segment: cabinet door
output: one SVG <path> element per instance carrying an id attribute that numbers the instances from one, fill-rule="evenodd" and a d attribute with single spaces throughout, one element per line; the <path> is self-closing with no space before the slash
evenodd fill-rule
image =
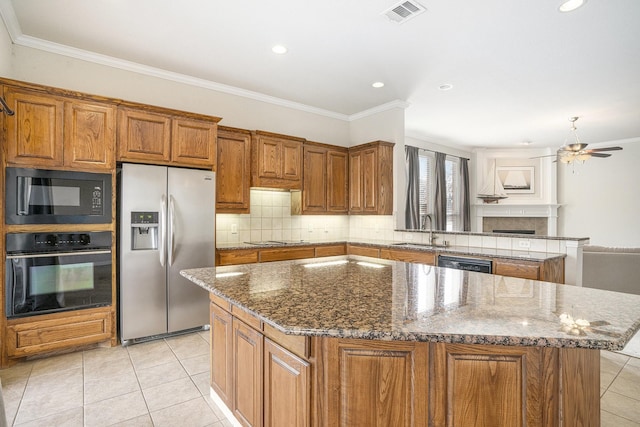
<path id="1" fill-rule="evenodd" d="M 216 138 L 217 124 L 203 121 L 183 119 L 174 119 L 172 123 L 171 154 L 171 158 L 172 162 L 186 166 L 191 166 L 212 168 L 215 164 L 216 152 Z"/>
<path id="2" fill-rule="evenodd" d="M 328 339 L 323 342 L 323 361 L 328 364 L 324 367 L 330 374 L 326 377 L 328 394 L 326 425 L 355 426 L 395 426 L 399 427 L 428 426 L 428 361 L 429 355 L 428 344 L 411 342 Z"/>
<path id="3" fill-rule="evenodd" d="M 363 213 L 362 186 L 362 177 L 363 171 L 362 156 L 362 152 L 358 151 L 349 153 L 349 209 L 350 213 Z"/>
<path id="4" fill-rule="evenodd" d="M 376 213 L 378 209 L 378 158 L 376 149 L 374 148 L 362 151 L 362 203 L 363 211 L 370 213 Z"/>
<path id="5" fill-rule="evenodd" d="M 302 190 L 302 175 L 303 139 L 260 131 L 253 131 L 252 136 L 252 178 L 251 185 L 255 187 L 261 187 L 296 190 Z"/>
<path id="6" fill-rule="evenodd" d="M 268 339 L 265 339 L 264 378 L 264 427 L 276 427 L 285 426 L 305 427 L 310 425 L 310 403 L 309 399 L 310 389 L 310 368 L 309 363 L 301 359 Z"/>
<path id="7" fill-rule="evenodd" d="M 82 168 L 100 169 L 111 171 L 115 165 L 116 128 L 116 107 L 103 104 L 75 101 L 65 102 L 64 117 L 64 165 Z"/>
<path id="8" fill-rule="evenodd" d="M 249 213 L 250 205 L 250 175 L 251 137 L 249 131 L 235 131 L 219 128 L 217 139 L 216 195 L 216 207 L 218 213 Z"/>
<path id="9" fill-rule="evenodd" d="M 118 110 L 118 160 L 130 160 L 151 163 L 158 161 L 166 164 L 170 159 L 171 131 L 171 118 L 168 116 L 148 112 L 125 109 Z"/>
<path id="10" fill-rule="evenodd" d="M 326 212 L 327 208 L 326 203 L 327 199 L 326 195 L 327 181 L 327 149 L 322 147 L 310 146 L 304 146 L 304 153 L 303 201 L 302 211 L 306 213 L 313 212 L 322 213 Z"/>
<path id="11" fill-rule="evenodd" d="M 218 395 L 228 407 L 232 407 L 233 401 L 233 361 L 232 352 L 233 348 L 232 343 L 233 334 L 232 325 L 232 315 L 214 304 L 210 303 L 210 331 L 211 335 L 210 339 L 211 347 L 211 386 Z"/>
<path id="12" fill-rule="evenodd" d="M 433 424 L 437 426 L 453 425 L 458 426 L 474 425 L 497 426 L 529 426 L 556 425 L 552 415 L 557 407 L 556 389 L 551 378 L 543 380 L 545 366 L 553 366 L 559 362 L 553 360 L 553 353 L 544 348 L 532 347 L 478 346 L 439 343 L 434 345 L 434 375 L 432 379 L 431 408 Z"/>
<path id="13" fill-rule="evenodd" d="M 279 140 L 266 137 L 261 137 L 258 143 L 258 175 L 262 178 L 281 178 L 282 174 L 281 172 L 282 168 L 281 161 L 282 163 L 282 145 Z"/>
<path id="14" fill-rule="evenodd" d="M 300 142 L 294 141 L 285 141 L 287 140 L 281 142 L 282 147 L 281 152 L 282 157 L 281 161 L 282 169 L 280 177 L 283 179 L 293 181 L 301 181 L 302 177 L 302 146 Z"/>
<path id="15" fill-rule="evenodd" d="M 327 155 L 327 211 L 334 213 L 348 213 L 349 193 L 348 187 L 349 165 L 347 151 L 340 151 L 328 150 Z"/>
<path id="16" fill-rule="evenodd" d="M 233 318 L 233 373 L 235 381 L 234 396 L 234 402 L 232 409 L 235 417 L 245 426 L 262 426 L 262 406 L 263 350 L 263 335 L 242 322 Z"/>
<path id="17" fill-rule="evenodd" d="M 11 164 L 31 166 L 63 166 L 63 115 L 64 103 L 62 99 L 26 90 L 6 87 L 4 92 L 6 101 L 11 109 L 15 112 L 14 116 L 5 118 L 7 134 L 7 163 Z"/>

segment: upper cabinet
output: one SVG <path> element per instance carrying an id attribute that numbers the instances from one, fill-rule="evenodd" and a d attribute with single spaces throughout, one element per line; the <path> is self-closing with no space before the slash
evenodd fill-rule
<path id="1" fill-rule="evenodd" d="M 292 212 L 306 214 L 348 214 L 348 149 L 341 147 L 310 142 L 305 142 L 303 152 L 303 177 L 302 192 L 292 192 Z"/>
<path id="2" fill-rule="evenodd" d="M 118 108 L 118 160 L 159 164 L 168 164 L 213 169 L 215 164 L 216 150 L 215 146 L 218 118 L 200 119 L 184 117 L 173 111 L 151 110 L 145 106 L 138 108 L 129 106 Z"/>
<path id="3" fill-rule="evenodd" d="M 218 128 L 217 141 L 216 193 L 216 208 L 218 213 L 249 213 L 250 204 L 249 203 L 251 167 L 251 133 L 245 130 L 221 126 Z"/>
<path id="4" fill-rule="evenodd" d="M 377 141 L 349 148 L 349 214 L 366 214 L 391 215 L 393 211 L 393 143 L 381 141 Z"/>
<path id="5" fill-rule="evenodd" d="M 16 115 L 5 119 L 8 164 L 35 167 L 71 167 L 75 169 L 98 170 L 110 170 L 114 168 L 115 127 L 116 107 L 102 102 L 51 95 L 43 92 L 9 86 L 4 86 L 4 98 Z"/>
<path id="6" fill-rule="evenodd" d="M 302 156 L 304 139 L 261 131 L 253 131 L 252 136 L 252 173 L 251 186 L 284 189 L 300 190 L 302 186 Z"/>

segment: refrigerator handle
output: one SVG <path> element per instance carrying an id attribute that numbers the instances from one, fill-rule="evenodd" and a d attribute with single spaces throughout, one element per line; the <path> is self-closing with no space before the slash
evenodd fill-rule
<path id="1" fill-rule="evenodd" d="M 166 209 L 167 207 L 165 195 L 162 195 L 161 199 L 160 214 L 159 228 L 160 234 L 158 237 L 159 241 L 159 257 L 160 265 L 164 267 L 165 265 L 165 254 L 166 250 L 165 246 L 166 222 Z"/>
<path id="2" fill-rule="evenodd" d="M 174 236 L 175 224 L 175 213 L 174 200 L 173 196 L 169 195 L 169 205 L 168 234 L 167 246 L 168 262 L 169 266 L 173 265 L 174 253 L 174 242 L 175 234 Z"/>

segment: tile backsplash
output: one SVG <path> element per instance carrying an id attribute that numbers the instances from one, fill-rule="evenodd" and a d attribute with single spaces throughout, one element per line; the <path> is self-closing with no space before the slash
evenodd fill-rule
<path id="1" fill-rule="evenodd" d="M 347 240 L 349 236 L 349 215 L 291 215 L 291 192 L 286 192 L 251 189 L 250 196 L 250 214 L 216 214 L 216 243 L 218 244 L 273 240 L 295 240 L 324 241 Z"/>

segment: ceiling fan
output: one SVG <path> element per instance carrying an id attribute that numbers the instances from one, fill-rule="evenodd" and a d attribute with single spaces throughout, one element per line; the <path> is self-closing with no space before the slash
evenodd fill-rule
<path id="1" fill-rule="evenodd" d="M 588 144 L 580 142 L 579 138 L 576 131 L 577 129 L 575 123 L 580 117 L 572 117 L 568 119 L 571 123 L 572 140 L 568 143 L 558 149 L 556 154 L 548 156 L 540 156 L 537 158 L 546 157 L 557 156 L 557 161 L 567 164 L 573 164 L 575 161 L 584 162 L 592 157 L 599 158 L 611 157 L 611 154 L 603 152 L 610 151 L 618 151 L 623 149 L 620 147 L 610 147 L 587 149 Z"/>

